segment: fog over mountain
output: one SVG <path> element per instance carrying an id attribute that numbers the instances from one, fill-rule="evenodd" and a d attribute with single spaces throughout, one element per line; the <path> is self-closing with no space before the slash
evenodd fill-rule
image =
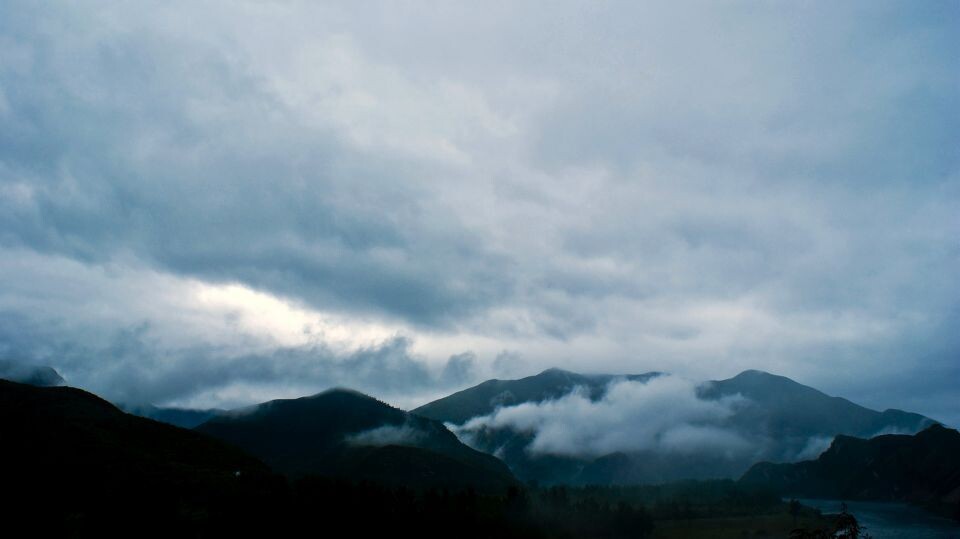
<path id="1" fill-rule="evenodd" d="M 610 453 L 647 450 L 662 452 L 718 451 L 726 453 L 751 452 L 750 443 L 738 434 L 720 426 L 731 416 L 743 397 L 733 396 L 711 401 L 699 398 L 694 383 L 673 376 L 665 375 L 643 382 L 625 380 L 612 382 L 600 399 L 592 400 L 585 389 L 577 388 L 559 399 L 542 402 L 529 402 L 498 409 L 490 415 L 473 418 L 458 428 L 469 441 L 471 432 L 481 429 L 507 428 L 534 434 L 528 449 L 530 453 L 582 457 L 599 457 Z"/>
<path id="2" fill-rule="evenodd" d="M 56 370 L 47 366 L 37 366 L 9 360 L 0 360 L 0 379 L 37 386 L 56 386 L 65 385 L 66 381 L 62 378 Z"/>
<path id="3" fill-rule="evenodd" d="M 704 404 L 685 382 L 728 378 L 750 368 L 777 373 L 876 409 L 899 408 L 960 425 L 956 379 L 960 379 L 960 151 L 960 57 L 955 53 L 960 7 L 956 2 L 550 2 L 397 4 L 393 2 L 83 2 L 3 0 L 0 22 L 0 358 L 55 369 L 72 384 L 128 406 L 231 408 L 347 385 L 407 410 L 491 378 L 517 378 L 554 367 L 580 372 L 670 372 L 676 377 L 617 387 L 608 398 L 656 406 L 664 390 L 678 399 L 675 420 L 687 427 L 661 432 L 678 445 L 700 443 L 702 421 L 721 421 L 739 405 L 732 399 Z M 544 426 L 537 448 L 598 452 L 627 442 L 563 437 L 542 406 L 501 412 L 489 422 Z M 581 419 L 618 427 L 612 401 L 591 402 L 576 393 L 551 405 Z M 739 440 L 712 437 L 733 452 Z"/>
<path id="4" fill-rule="evenodd" d="M 616 376 L 612 375 L 585 375 L 553 369 L 519 380 L 492 380 L 415 409 L 414 413 L 445 421 L 467 444 L 502 458 L 520 478 L 546 483 L 613 484 L 656 483 L 686 479 L 737 478 L 757 461 L 791 462 L 818 457 L 839 435 L 870 437 L 889 433 L 913 434 L 936 423 L 928 417 L 900 410 L 873 411 L 840 397 L 833 397 L 784 377 L 750 369 L 730 379 L 697 383 L 670 374 Z"/>

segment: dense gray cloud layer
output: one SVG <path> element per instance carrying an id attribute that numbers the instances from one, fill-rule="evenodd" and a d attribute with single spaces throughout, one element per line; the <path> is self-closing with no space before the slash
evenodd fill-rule
<path id="1" fill-rule="evenodd" d="M 586 388 L 578 388 L 559 399 L 536 403 L 530 402 L 502 408 L 487 416 L 476 417 L 455 428 L 458 435 L 469 443 L 473 434 L 480 430 L 509 428 L 513 431 L 532 434 L 532 440 L 527 450 L 534 455 L 553 455 L 594 458 L 619 452 L 649 452 L 661 454 L 697 454 L 708 453 L 733 456 L 760 453 L 754 442 L 722 423 L 733 415 L 738 404 L 742 404 L 742 397 L 707 400 L 698 397 L 695 384 L 675 376 L 666 375 L 644 382 L 623 380 L 612 382 L 601 400 L 592 400 Z"/>
<path id="2" fill-rule="evenodd" d="M 720 378 L 751 366 L 777 372 L 878 408 L 898 406 L 959 423 L 953 380 L 960 379 L 960 211 L 960 60 L 954 52 L 960 8 L 952 3 L 861 2 L 776 5 L 761 3 L 598 3 L 366 4 L 171 2 L 145 5 L 109 2 L 46 3 L 3 1 L 0 41 L 0 354 L 59 366 L 73 381 L 114 397 L 183 402 L 234 402 L 332 385 L 355 385 L 372 392 L 429 396 L 487 375 L 554 365 L 588 371 L 674 371 L 695 379 Z M 343 346 L 327 343 L 330 332 L 277 341 L 223 313 L 193 308 L 192 287 L 237 285 L 340 321 L 336 327 L 357 335 L 372 325 L 386 330 Z M 399 358 L 393 371 L 366 357 Z"/>

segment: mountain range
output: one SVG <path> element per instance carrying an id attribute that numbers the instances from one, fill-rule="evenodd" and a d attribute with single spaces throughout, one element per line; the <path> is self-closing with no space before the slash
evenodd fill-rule
<path id="1" fill-rule="evenodd" d="M 696 388 L 696 397 L 705 402 L 730 402 L 730 415 L 696 425 L 734 436 L 748 443 L 748 448 L 733 454 L 710 449 L 667 452 L 642 448 L 632 451 L 616 451 L 600 455 L 572 455 L 530 451 L 537 434 L 536 429 L 520 429 L 507 425 L 484 425 L 469 432 L 469 439 L 477 449 L 500 456 L 521 480 L 553 484 L 614 484 L 659 483 L 684 479 L 737 478 L 758 460 L 794 461 L 818 454 L 837 434 L 868 437 L 885 432 L 914 433 L 935 422 L 921 415 L 896 410 L 874 411 L 838 397 L 833 397 L 784 377 L 749 369 L 730 379 L 701 383 Z M 619 376 L 611 375 L 586 375 L 550 368 L 537 375 L 516 380 L 491 380 L 419 407 L 413 413 L 455 425 L 463 425 L 473 418 L 487 416 L 505 408 L 525 404 L 541 404 L 568 395 L 575 387 L 582 387 L 592 401 L 602 400 L 611 382 L 626 381 L 642 385 L 665 374 L 655 373 Z M 646 421 L 644 417 L 637 416 L 636 422 Z"/>
<path id="2" fill-rule="evenodd" d="M 382 483 L 433 486 L 472 485 L 496 490 L 517 480 L 548 484 L 619 484 L 662 483 L 681 479 L 738 478 L 758 461 L 793 462 L 817 456 L 837 436 L 869 437 L 887 432 L 913 434 L 936 422 L 921 415 L 897 410 L 875 411 L 776 375 L 750 369 L 730 379 L 705 382 L 695 387 L 697 404 L 724 403 L 726 414 L 710 419 L 698 419 L 691 425 L 748 442 L 748 449 L 733 453 L 702 448 L 673 451 L 643 447 L 613 450 L 602 454 L 559 454 L 531 449 L 538 432 L 509 425 L 485 424 L 471 431 L 461 428 L 472 420 L 523 405 L 543 405 L 576 393 L 595 403 L 603 402 L 612 384 L 625 383 L 641 386 L 670 376 L 657 372 L 630 375 L 582 374 L 552 368 L 538 374 L 515 380 L 490 380 L 406 412 L 355 391 L 338 389 L 303 398 L 271 401 L 240 410 L 194 410 L 148 406 L 122 407 L 128 412 L 187 428 L 224 441 L 263 461 L 274 470 L 294 478 L 311 474 L 374 480 Z M 0 363 L 3 370 L 38 386 L 64 382 L 56 371 L 47 367 L 27 368 L 9 361 Z M 624 418 L 628 425 L 652 420 L 641 406 L 637 416 Z M 448 426 L 472 446 L 464 445 Z"/>
<path id="3" fill-rule="evenodd" d="M 519 380 L 491 380 L 407 413 L 355 390 L 335 389 L 302 398 L 276 400 L 237 410 L 191 410 L 142 407 L 127 409 L 169 421 L 200 425 L 186 429 L 134 415 L 84 390 L 47 384 L 64 380 L 52 369 L 7 369 L 36 385 L 0 380 L 0 475 L 10 496 L 1 513 L 35 525 L 41 535 L 80 537 L 298 535 L 314 529 L 318 518 L 340 535 L 362 530 L 376 536 L 400 530 L 425 536 L 505 537 L 650 536 L 651 512 L 658 519 L 742 516 L 741 530 L 783 509 L 782 496 L 820 496 L 913 502 L 948 515 L 960 510 L 960 435 L 923 416 L 895 410 L 874 411 L 776 375 L 750 370 L 730 379 L 683 386 L 667 374 L 588 375 L 553 369 Z M 556 417 L 540 416 L 526 429 L 480 420 L 511 410 L 583 417 L 562 426 L 600 437 L 611 424 L 585 410 L 621 413 L 614 437 L 634 436 L 636 425 L 682 423 L 686 433 L 702 428 L 712 436 L 734 435 L 758 444 L 758 450 L 732 458 L 724 451 L 643 449 L 588 455 L 554 454 L 531 449 L 538 432 Z M 743 466 L 740 481 L 699 481 L 623 489 L 620 485 L 663 483 L 684 477 L 731 477 Z M 794 463 L 799 446 L 823 439 L 830 447 L 816 459 Z M 666 390 L 663 401 L 628 402 L 622 397 Z M 850 434 L 917 430 L 920 434 L 887 434 L 863 440 Z M 698 408 L 711 414 L 696 416 L 676 415 L 673 406 Z M 484 425 L 480 432 L 463 431 L 463 425 Z M 765 454 L 778 464 L 748 459 Z M 825 521 L 815 515 L 806 522 L 821 527 Z M 693 511 L 688 495 L 699 500 Z"/>
<path id="4" fill-rule="evenodd" d="M 475 417 L 487 415 L 499 408 L 532 402 L 536 403 L 559 398 L 568 394 L 576 388 L 584 388 L 594 400 L 603 396 L 609 384 L 613 381 L 623 379 L 631 381 L 644 382 L 662 374 L 658 372 L 630 375 L 592 374 L 580 374 L 552 367 L 536 375 L 514 380 L 504 380 L 492 379 L 416 408 L 411 412 L 425 417 L 455 424 L 462 424 Z"/>
<path id="5" fill-rule="evenodd" d="M 137 457 L 137 469 L 148 469 L 156 462 L 181 470 L 191 468 L 188 464 L 157 458 L 142 443 L 159 452 L 171 444 L 183 447 L 186 455 L 203 454 L 188 442 L 173 442 L 179 437 L 192 437 L 204 441 L 222 440 L 239 455 L 252 455 L 251 462 L 265 462 L 272 470 L 293 477 L 315 475 L 414 487 L 469 487 L 497 492 L 517 482 L 501 460 L 466 446 L 440 422 L 410 414 L 353 390 L 337 389 L 298 399 L 276 400 L 239 410 L 165 408 L 148 405 L 114 405 L 80 389 L 48 387 L 65 383 L 53 368 L 30 366 L 8 360 L 0 364 L 4 378 L 13 378 L 23 383 L 3 380 L 7 411 L 0 431 L 16 440 L 43 439 L 44 434 L 86 447 L 84 435 L 106 444 L 102 458 L 120 459 L 111 452 L 124 449 L 130 458 Z M 11 446 L 4 448 L 14 460 L 26 454 L 27 449 Z M 52 447 L 39 447 L 33 456 L 56 450 Z M 28 435 L 29 428 L 42 428 L 40 436 Z M 48 415 L 46 409 L 57 409 L 64 417 Z M 51 456 L 57 463 L 70 461 L 59 456 Z M 37 392 L 43 389 L 57 389 L 61 392 Z M 41 416 L 34 425 L 30 423 L 35 415 Z M 151 436 L 164 438 L 153 443 Z M 181 429 L 195 429 L 195 434 Z"/>

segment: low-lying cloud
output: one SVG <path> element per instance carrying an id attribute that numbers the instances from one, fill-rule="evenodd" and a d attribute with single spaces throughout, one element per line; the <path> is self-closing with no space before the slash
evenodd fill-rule
<path id="1" fill-rule="evenodd" d="M 469 444 L 474 435 L 485 429 L 510 429 L 530 434 L 534 437 L 528 448 L 530 453 L 580 457 L 596 457 L 616 452 L 650 451 L 668 453 L 693 453 L 708 451 L 733 455 L 751 451 L 753 445 L 740 434 L 722 426 L 723 421 L 733 415 L 744 400 L 741 396 L 726 397 L 715 401 L 698 398 L 695 384 L 677 376 L 666 375 L 644 382 L 623 380 L 612 382 L 604 396 L 598 400 L 591 400 L 587 391 L 580 387 L 559 399 L 536 403 L 527 403 L 501 408 L 489 415 L 475 418 L 460 426 L 452 427 Z"/>
<path id="2" fill-rule="evenodd" d="M 405 423 L 400 425 L 385 425 L 347 436 L 345 441 L 349 444 L 359 446 L 376 446 L 401 445 L 416 446 L 426 437 L 426 433 L 410 424 Z"/>
<path id="3" fill-rule="evenodd" d="M 811 436 L 802 449 L 792 458 L 785 459 L 795 461 L 812 460 L 818 457 L 829 448 L 835 438 L 831 436 Z"/>

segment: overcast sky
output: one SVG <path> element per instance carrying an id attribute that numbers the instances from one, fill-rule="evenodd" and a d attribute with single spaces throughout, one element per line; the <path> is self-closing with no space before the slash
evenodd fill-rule
<path id="1" fill-rule="evenodd" d="M 956 2 L 386 2 L 0 2 L 0 357 L 56 367 L 72 383 L 117 400 L 200 406 L 230 406 L 349 385 L 405 407 L 488 378 L 521 376 L 552 366 L 587 372 L 670 371 L 694 380 L 726 378 L 748 368 L 764 369 L 880 409 L 897 406 L 960 425 L 960 5 Z"/>

